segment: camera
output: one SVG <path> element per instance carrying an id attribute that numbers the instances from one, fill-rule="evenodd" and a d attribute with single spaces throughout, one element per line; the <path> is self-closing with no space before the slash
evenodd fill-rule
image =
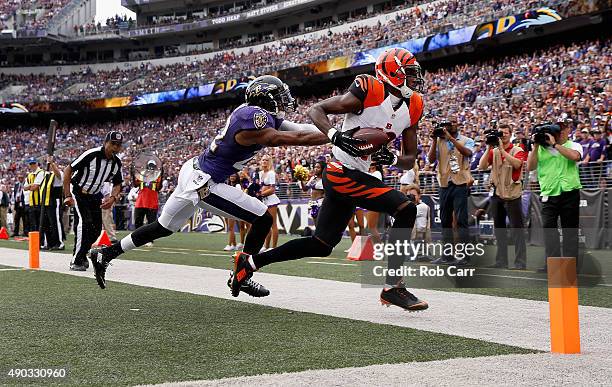
<path id="1" fill-rule="evenodd" d="M 431 136 L 433 138 L 443 138 L 445 137 L 444 130 L 450 130 L 450 129 L 452 125 L 449 121 L 444 121 L 439 123 L 435 124 L 435 126 Z"/>
<path id="2" fill-rule="evenodd" d="M 484 131 L 486 144 L 490 146 L 495 147 L 499 145 L 499 140 L 503 137 L 503 133 L 500 131 L 496 129 L 489 129 Z"/>
<path id="3" fill-rule="evenodd" d="M 534 126 L 532 130 L 533 139 L 534 143 L 538 144 L 538 145 L 546 147 L 550 145 L 548 142 L 548 137 L 545 135 L 548 134 L 554 135 L 560 133 L 561 129 L 558 124 L 554 124 L 549 122 L 550 123 L 545 123 Z"/>

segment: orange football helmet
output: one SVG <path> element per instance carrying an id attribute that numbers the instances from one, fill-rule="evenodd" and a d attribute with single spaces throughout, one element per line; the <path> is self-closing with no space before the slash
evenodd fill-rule
<path id="1" fill-rule="evenodd" d="M 408 50 L 401 48 L 393 48 L 386 50 L 380 54 L 376 62 L 375 69 L 377 78 L 381 81 L 386 83 L 400 91 L 404 98 L 410 98 L 414 92 L 423 93 L 424 83 L 421 68 L 414 55 Z"/>

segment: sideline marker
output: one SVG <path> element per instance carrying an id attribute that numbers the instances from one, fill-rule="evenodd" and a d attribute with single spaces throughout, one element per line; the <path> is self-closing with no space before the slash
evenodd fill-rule
<path id="1" fill-rule="evenodd" d="M 347 255 L 347 259 L 350 260 L 355 261 L 374 260 L 374 253 L 373 244 L 370 236 L 356 236 L 356 237 L 351 246 Z"/>
<path id="2" fill-rule="evenodd" d="M 548 285 L 548 290 L 550 310 L 551 348 L 551 353 L 568 354 L 575 354 L 580 353 L 580 336 L 577 279 L 576 268 L 576 258 L 572 257 L 547 257 Z"/>
<path id="3" fill-rule="evenodd" d="M 112 244 L 106 230 L 103 229 L 100 234 L 98 238 L 91 247 L 106 246 L 111 246 Z"/>
<path id="4" fill-rule="evenodd" d="M 39 256 L 40 247 L 39 242 L 39 234 L 38 230 L 33 232 L 29 232 L 29 269 L 40 269 Z"/>
<path id="5" fill-rule="evenodd" d="M 3 228 L 0 228 L 0 239 L 4 240 L 8 240 L 9 239 L 9 235 L 7 229 L 5 227 L 1 227 Z"/>

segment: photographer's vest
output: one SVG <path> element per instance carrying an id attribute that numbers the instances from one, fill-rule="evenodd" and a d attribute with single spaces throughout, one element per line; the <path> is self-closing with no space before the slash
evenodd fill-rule
<path id="1" fill-rule="evenodd" d="M 497 147 L 493 151 L 493 160 L 491 172 L 491 181 L 495 188 L 495 194 L 500 198 L 504 200 L 513 200 L 522 196 L 522 173 L 517 181 L 514 181 L 512 176 L 514 168 L 507 158 L 502 161 L 501 153 Z M 515 157 L 516 154 L 522 152 L 522 148 L 515 146 L 508 152 L 511 156 Z M 483 157 L 489 157 L 486 153 Z"/>
<path id="2" fill-rule="evenodd" d="M 541 146 L 538 149 L 538 155 L 537 174 L 542 196 L 557 196 L 564 192 L 567 192 L 582 188 L 580 180 L 577 162 L 570 160 L 562 155 L 556 150 Z M 571 141 L 566 141 L 562 146 L 572 150 L 572 145 Z"/>
<path id="3" fill-rule="evenodd" d="M 438 172 L 437 176 L 440 187 L 448 187 L 449 180 L 456 185 L 461 185 L 470 183 L 473 180 L 470 171 L 470 159 L 464 157 L 454 145 L 451 151 L 448 149 L 447 140 L 441 139 L 437 139 L 437 146 L 439 155 Z M 453 173 L 451 169 L 450 162 L 452 155 L 455 155 L 459 167 L 459 171 L 457 173 Z M 456 141 L 464 146 L 467 140 L 463 137 L 461 137 Z"/>

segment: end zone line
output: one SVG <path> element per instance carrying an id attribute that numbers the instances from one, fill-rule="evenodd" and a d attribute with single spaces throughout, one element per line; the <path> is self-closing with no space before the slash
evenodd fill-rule
<path id="1" fill-rule="evenodd" d="M 332 265 L 345 266 L 356 266 L 355 264 L 349 263 L 343 263 L 325 262 L 312 261 L 308 261 L 305 263 L 314 264 Z"/>

